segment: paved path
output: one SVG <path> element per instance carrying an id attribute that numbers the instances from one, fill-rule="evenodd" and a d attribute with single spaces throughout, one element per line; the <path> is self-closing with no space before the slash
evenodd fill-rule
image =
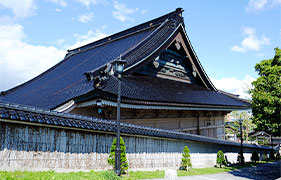
<path id="1" fill-rule="evenodd" d="M 281 180 L 281 160 L 278 161 L 270 163 L 260 164 L 255 167 L 251 167 L 239 169 L 231 172 L 218 173 L 216 174 L 202 175 L 192 176 L 178 177 L 177 180 L 239 180 L 244 180 L 248 179 L 255 180 L 277 180 L 275 179 Z M 162 179 L 157 179 L 160 180 L 164 180 Z"/>

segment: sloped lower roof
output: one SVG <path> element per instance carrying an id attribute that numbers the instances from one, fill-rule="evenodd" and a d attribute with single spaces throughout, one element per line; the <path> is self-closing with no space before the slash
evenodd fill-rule
<path id="1" fill-rule="evenodd" d="M 54 127 L 69 128 L 73 128 L 79 130 L 87 130 L 94 131 L 102 133 L 116 133 L 116 121 L 111 121 L 85 116 L 77 115 L 66 113 L 60 113 L 53 111 L 36 108 L 17 104 L 12 104 L 0 101 L 0 122 L 2 121 L 11 123 L 26 124 L 38 126 Z M 192 141 L 221 144 L 224 145 L 240 146 L 240 143 L 224 140 L 219 140 L 215 138 L 208 137 L 197 135 L 184 133 L 168 130 L 154 128 L 148 127 L 125 123 L 120 123 L 121 131 L 121 135 L 131 134 L 132 135 L 140 135 L 144 136 L 166 138 Z M 243 144 L 244 147 L 248 147 L 264 149 L 270 149 L 269 147 L 253 145 L 251 144 Z"/>
<path id="2" fill-rule="evenodd" d="M 154 105 L 160 105 L 187 106 L 216 106 L 234 108 L 248 108 L 249 104 L 215 91 L 209 90 L 201 86 L 194 84 L 188 84 L 183 82 L 171 80 L 148 76 L 141 75 L 137 76 L 130 75 L 128 76 L 123 76 L 121 85 L 122 95 L 122 102 L 132 103 L 140 103 Z M 109 94 L 100 96 L 105 97 L 109 100 L 116 100 L 118 89 L 118 81 L 116 77 L 112 76 L 108 80 L 101 91 Z M 94 95 L 98 94 L 98 92 Z M 90 96 L 86 95 L 90 98 Z"/>

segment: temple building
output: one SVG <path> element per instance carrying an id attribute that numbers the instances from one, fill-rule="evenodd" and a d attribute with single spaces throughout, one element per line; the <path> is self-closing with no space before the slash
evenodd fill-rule
<path id="1" fill-rule="evenodd" d="M 50 69 L 29 81 L 7 91 L 1 93 L 0 100 L 13 103 L 60 112 L 83 115 L 109 120 L 116 120 L 116 114 L 118 83 L 114 64 L 120 59 L 126 62 L 124 71 L 121 80 L 121 122 L 200 135 L 221 139 L 225 138 L 224 125 L 224 116 L 233 110 L 249 109 L 249 104 L 237 96 L 218 90 L 212 83 L 203 68 L 196 54 L 186 33 L 182 14 L 183 10 L 179 8 L 173 12 L 89 44 L 72 50 L 68 51 L 64 59 Z"/>

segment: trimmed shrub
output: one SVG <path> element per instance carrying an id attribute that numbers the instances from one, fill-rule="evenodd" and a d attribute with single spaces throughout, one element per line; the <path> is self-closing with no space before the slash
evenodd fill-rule
<path id="1" fill-rule="evenodd" d="M 126 174 L 129 167 L 128 168 L 128 164 L 126 156 L 126 149 L 124 141 L 121 136 L 120 138 L 120 146 L 121 154 L 120 156 L 121 164 L 120 166 L 121 174 Z M 110 154 L 108 159 L 107 160 L 110 165 L 114 167 L 112 168 L 115 169 L 115 157 L 116 141 L 116 137 L 113 141 L 110 151 Z"/>
<path id="2" fill-rule="evenodd" d="M 245 163 L 245 160 L 243 155 L 242 155 L 241 151 L 239 151 L 237 159 L 238 163 L 243 164 L 241 163 Z"/>
<path id="3" fill-rule="evenodd" d="M 253 153 L 252 151 L 251 161 L 256 163 L 256 161 L 259 161 L 259 156 L 257 152 L 255 150 Z"/>
<path id="4" fill-rule="evenodd" d="M 181 163 L 181 168 L 179 169 L 183 170 L 187 170 L 188 168 L 192 168 L 191 160 L 189 152 L 191 151 L 189 149 L 186 145 L 183 151 Z"/>
<path id="5" fill-rule="evenodd" d="M 224 158 L 224 154 L 220 149 L 217 153 L 217 157 L 216 162 L 220 167 L 221 169 L 221 166 L 226 164 L 225 157 Z"/>

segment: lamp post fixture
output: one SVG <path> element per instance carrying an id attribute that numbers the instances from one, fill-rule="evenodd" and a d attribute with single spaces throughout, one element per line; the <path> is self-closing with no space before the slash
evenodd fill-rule
<path id="1" fill-rule="evenodd" d="M 238 119 L 240 127 L 241 141 L 240 139 L 241 143 L 241 148 L 240 152 L 241 154 L 240 153 L 241 158 L 241 162 L 242 166 L 244 163 L 243 148 L 243 127 L 242 129 L 243 124 L 242 126 L 243 119 L 239 119 L 239 121 Z"/>
<path id="2" fill-rule="evenodd" d="M 121 164 L 121 160 L 120 156 L 121 152 L 120 147 L 120 112 L 121 94 L 121 76 L 123 72 L 124 68 L 124 67 L 126 63 L 124 60 L 121 60 L 121 56 L 120 54 L 120 59 L 115 61 L 115 68 L 118 78 L 118 89 L 117 106 L 117 113 L 116 130 L 116 142 L 115 159 L 115 172 L 119 177 L 121 174 L 120 166 Z"/>

